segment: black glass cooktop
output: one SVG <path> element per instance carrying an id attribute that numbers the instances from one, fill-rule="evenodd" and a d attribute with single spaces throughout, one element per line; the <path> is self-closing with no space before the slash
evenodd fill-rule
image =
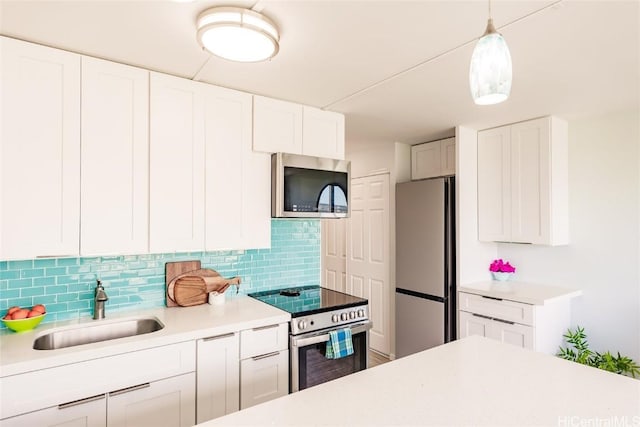
<path id="1" fill-rule="evenodd" d="M 288 312 L 292 314 L 292 318 L 339 309 L 365 305 L 369 302 L 365 299 L 357 297 L 317 286 L 305 286 L 258 292 L 248 294 L 249 296 Z"/>

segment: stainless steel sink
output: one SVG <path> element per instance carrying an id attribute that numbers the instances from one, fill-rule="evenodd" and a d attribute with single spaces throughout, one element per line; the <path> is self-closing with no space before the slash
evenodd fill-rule
<path id="1" fill-rule="evenodd" d="M 85 326 L 53 330 L 37 338 L 34 342 L 33 348 L 37 350 L 52 350 L 121 338 L 146 334 L 154 332 L 163 329 L 164 325 L 155 317 L 145 317 L 143 318 L 133 318 L 114 321 L 101 321 L 94 323 L 90 323 Z"/>

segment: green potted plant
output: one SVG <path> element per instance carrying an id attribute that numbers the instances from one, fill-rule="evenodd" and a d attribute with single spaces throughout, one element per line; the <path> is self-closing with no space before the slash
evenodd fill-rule
<path id="1" fill-rule="evenodd" d="M 568 329 L 567 333 L 563 336 L 568 344 L 574 348 L 566 348 L 560 347 L 557 356 L 566 360 L 570 360 L 578 363 L 594 367 L 619 374 L 635 377 L 640 375 L 640 365 L 630 358 L 625 356 L 621 356 L 619 351 L 615 357 L 608 351 L 604 353 L 595 352 L 589 349 L 589 345 L 583 328 L 577 326 L 575 331 Z"/>

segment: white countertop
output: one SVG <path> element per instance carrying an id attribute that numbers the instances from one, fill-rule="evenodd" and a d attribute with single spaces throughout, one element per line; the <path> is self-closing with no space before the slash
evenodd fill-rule
<path id="1" fill-rule="evenodd" d="M 43 324 L 31 331 L 19 333 L 7 331 L 0 334 L 0 377 L 102 357 L 211 336 L 278 323 L 290 321 L 290 314 L 249 297 L 240 295 L 228 298 L 224 305 L 212 305 L 206 304 L 190 307 L 159 308 L 108 313 L 105 320 L 93 320 L 87 317 L 78 320 Z M 165 326 L 162 330 L 147 334 L 54 350 L 34 350 L 32 346 L 35 339 L 52 329 L 62 327 L 67 328 L 97 322 L 109 322 L 119 319 L 141 316 L 156 316 Z"/>
<path id="2" fill-rule="evenodd" d="M 544 305 L 548 303 L 560 300 L 573 298 L 582 295 L 582 291 L 580 290 L 547 285 L 526 283 L 514 281 L 508 281 L 504 282 L 496 281 L 487 281 L 461 285 L 458 287 L 458 291 L 519 302 L 534 305 Z"/>
<path id="3" fill-rule="evenodd" d="M 640 381 L 477 336 L 472 336 L 320 385 L 216 419 L 200 424 L 201 427 L 250 425 L 295 426 L 311 425 L 320 426 L 478 425 L 506 425 L 519 426 L 640 425 Z M 616 419 L 625 420 L 627 424 L 613 424 Z"/>

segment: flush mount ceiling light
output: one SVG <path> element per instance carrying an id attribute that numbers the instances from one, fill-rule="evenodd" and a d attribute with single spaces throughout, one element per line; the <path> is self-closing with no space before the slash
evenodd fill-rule
<path id="1" fill-rule="evenodd" d="M 491 16 L 491 4 L 489 0 L 489 17 L 485 33 L 478 41 L 474 49 L 471 60 L 469 77 L 471 93 L 475 103 L 479 105 L 488 105 L 495 104 L 505 101 L 510 93 L 512 81 L 512 66 L 510 53 L 505 40 L 495 29 Z"/>
<path id="2" fill-rule="evenodd" d="M 197 36 L 200 43 L 205 49 L 215 55 L 229 60 L 241 62 L 256 62 L 270 59 L 278 53 L 279 47 L 279 37 L 277 28 L 272 21 L 260 13 L 247 9 L 235 7 L 215 7 L 206 10 L 200 14 L 197 20 Z"/>

